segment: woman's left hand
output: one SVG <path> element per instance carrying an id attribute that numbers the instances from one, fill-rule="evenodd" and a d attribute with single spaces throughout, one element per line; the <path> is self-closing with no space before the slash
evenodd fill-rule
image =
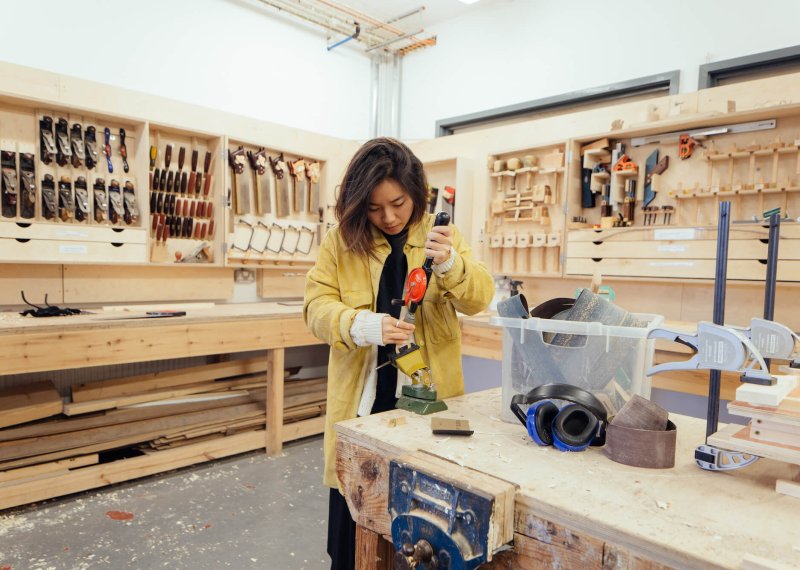
<path id="1" fill-rule="evenodd" d="M 426 257 L 433 257 L 433 263 L 437 265 L 445 262 L 449 259 L 453 243 L 452 236 L 452 226 L 436 226 L 432 228 L 427 237 L 425 244 L 425 253 Z"/>

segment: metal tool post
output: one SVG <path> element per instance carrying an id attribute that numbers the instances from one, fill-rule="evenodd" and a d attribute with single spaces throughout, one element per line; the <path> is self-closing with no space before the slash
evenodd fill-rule
<path id="1" fill-rule="evenodd" d="M 765 294 L 763 318 L 767 320 L 772 321 L 774 317 L 774 308 L 776 292 L 777 270 L 780 227 L 780 213 L 773 213 L 769 218 L 769 226 L 768 249 L 767 264 L 765 284 Z M 769 371 L 770 362 L 770 358 L 764 358 Z"/>
<path id="2" fill-rule="evenodd" d="M 722 201 L 719 206 L 719 214 L 714 291 L 713 324 L 724 325 L 724 318 L 726 291 L 728 248 L 730 221 L 730 201 Z M 706 439 L 718 430 L 721 377 L 721 370 L 711 370 L 710 375 L 707 418 Z"/>

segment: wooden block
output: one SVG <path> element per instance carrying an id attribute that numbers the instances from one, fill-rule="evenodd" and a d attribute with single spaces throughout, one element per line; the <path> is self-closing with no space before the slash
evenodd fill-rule
<path id="1" fill-rule="evenodd" d="M 800 447 L 791 446 L 782 444 L 762 442 L 753 439 L 750 435 L 750 428 L 734 424 L 729 424 L 707 438 L 710 444 L 726 449 L 738 451 L 793 464 L 800 464 Z"/>
<path id="2" fill-rule="evenodd" d="M 0 427 L 10 426 L 44 418 L 61 413 L 63 409 L 63 401 L 50 380 L 35 383 L 3 390 L 0 394 Z"/>
<path id="3" fill-rule="evenodd" d="M 382 535 L 391 535 L 391 523 L 386 500 L 389 490 L 389 465 L 390 455 L 366 449 L 337 436 L 336 445 L 336 466 L 339 486 L 343 493 L 353 518 L 357 525 L 369 528 Z"/>
<path id="4" fill-rule="evenodd" d="M 791 496 L 800 499 L 800 484 L 790 481 L 780 480 L 776 480 L 776 492 Z"/>
<path id="5" fill-rule="evenodd" d="M 765 386 L 746 383 L 742 384 L 736 391 L 736 400 L 755 405 L 768 406 L 777 406 L 783 401 L 785 397 L 797 387 L 797 376 L 781 375 L 776 377 L 777 383 L 772 386 Z"/>

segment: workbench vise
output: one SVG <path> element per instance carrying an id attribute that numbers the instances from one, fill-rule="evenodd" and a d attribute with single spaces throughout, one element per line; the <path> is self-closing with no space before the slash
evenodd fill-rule
<path id="1" fill-rule="evenodd" d="M 392 540 L 396 551 L 393 567 L 401 570 L 410 569 L 440 570 L 451 569 L 471 570 L 490 560 L 492 549 L 491 541 L 497 533 L 492 527 L 496 513 L 495 496 L 467 484 L 458 484 L 421 470 L 401 460 L 392 460 L 389 469 L 389 512 L 392 520 L 391 527 Z"/>

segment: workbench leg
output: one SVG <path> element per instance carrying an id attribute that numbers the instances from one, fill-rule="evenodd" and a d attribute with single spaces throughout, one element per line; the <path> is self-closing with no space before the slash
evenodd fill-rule
<path id="1" fill-rule="evenodd" d="M 394 548 L 391 542 L 384 539 L 381 535 L 356 524 L 356 570 L 392 570 L 393 566 Z"/>
<path id="2" fill-rule="evenodd" d="M 268 357 L 266 391 L 266 440 L 265 445 L 267 455 L 271 456 L 280 454 L 282 450 L 282 439 L 284 396 L 284 348 L 276 348 L 268 350 Z"/>

